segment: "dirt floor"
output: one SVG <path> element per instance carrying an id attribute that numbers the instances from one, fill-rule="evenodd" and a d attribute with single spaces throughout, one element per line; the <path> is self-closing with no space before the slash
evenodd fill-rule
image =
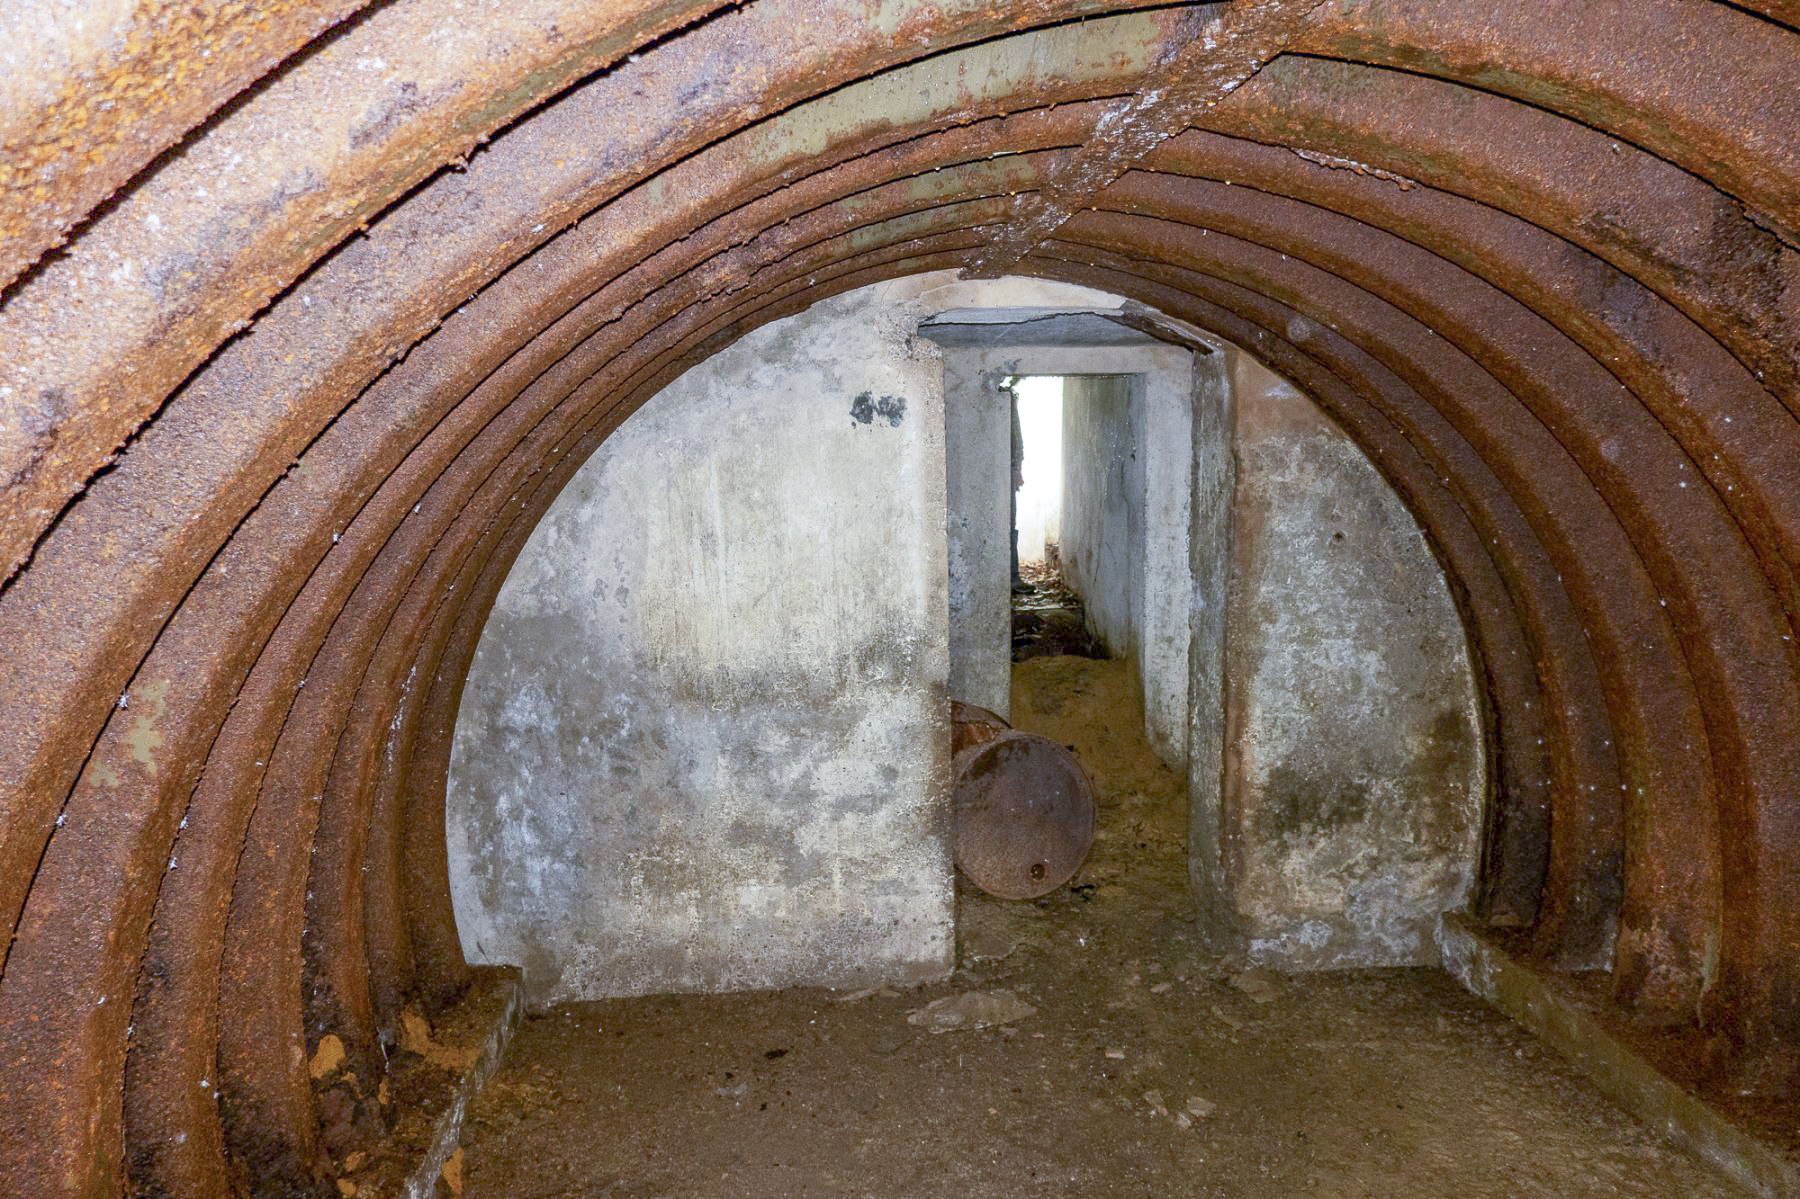
<path id="1" fill-rule="evenodd" d="M 1006 902 L 959 890 L 959 970 L 940 985 L 852 994 L 807 990 L 715 996 L 686 995 L 575 1004 L 526 1021 L 503 1067 L 472 1110 L 459 1181 L 467 1198 L 873 1196 L 891 1199 L 1036 1196 L 1433 1197 L 1733 1196 L 1740 1193 L 1615 1109 L 1552 1054 L 1433 970 L 1401 970 L 1286 978 L 1202 955 L 1189 935 L 1182 784 L 1149 753 L 1124 662 L 1041 656 L 1016 667 L 1014 723 L 1072 745 L 1095 781 L 1101 804 L 1098 842 L 1072 884 L 1039 901 Z M 961 1013 L 964 1026 L 933 1031 Z"/>

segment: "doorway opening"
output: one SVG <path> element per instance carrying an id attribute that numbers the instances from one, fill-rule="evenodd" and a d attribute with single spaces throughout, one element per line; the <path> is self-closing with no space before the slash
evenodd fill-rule
<path id="1" fill-rule="evenodd" d="M 1041 573 L 1042 568 L 1057 569 L 1063 494 L 1063 378 L 1059 376 L 1023 376 L 1011 384 L 1020 437 L 1015 453 L 1016 462 L 1014 527 L 1016 574 Z"/>
<path id="2" fill-rule="evenodd" d="M 1013 662 L 1050 655 L 1072 655 L 1091 658 L 1109 658 L 1108 648 L 1090 629 L 1082 596 L 1065 581 L 1060 557 L 1068 462 L 1065 453 L 1065 377 L 1058 375 L 1025 375 L 1008 383 L 1015 418 L 1014 473 L 1011 647 Z"/>

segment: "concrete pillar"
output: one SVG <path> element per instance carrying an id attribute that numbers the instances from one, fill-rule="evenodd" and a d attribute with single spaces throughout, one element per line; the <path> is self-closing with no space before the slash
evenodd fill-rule
<path id="1" fill-rule="evenodd" d="M 948 567 L 951 695 L 1009 717 L 1011 664 L 1010 523 L 1011 443 L 1009 394 L 999 389 L 1009 374 L 1007 364 L 989 362 L 988 356 L 965 349 L 945 348 L 944 369 Z"/>
<path id="2" fill-rule="evenodd" d="M 1344 433 L 1296 389 L 1239 353 L 1234 354 L 1236 483 L 1226 655 L 1226 765 L 1221 827 L 1224 872 L 1251 958 L 1289 969 L 1436 964 L 1434 931 L 1439 913 L 1464 905 L 1473 876 L 1486 782 L 1480 718 L 1466 635 L 1431 548 L 1395 493 Z"/>
<path id="3" fill-rule="evenodd" d="M 1138 672 L 1142 681 L 1147 737 L 1160 758 L 1178 772 L 1187 769 L 1190 752 L 1190 619 L 1194 582 L 1190 558 L 1193 520 L 1195 404 L 1200 380 L 1217 372 L 1223 355 L 1191 352 L 1171 346 L 1149 347 L 1150 368 L 1136 375 L 1139 401 L 1139 448 L 1143 485 L 1142 555 L 1139 582 Z"/>
<path id="4" fill-rule="evenodd" d="M 1236 947 L 1239 941 L 1235 906 L 1226 877 L 1223 853 L 1222 795 L 1225 765 L 1225 649 L 1236 472 L 1233 448 L 1233 391 L 1227 363 L 1237 350 L 1195 357 L 1191 403 L 1191 513 L 1188 572 L 1191 580 L 1188 611 L 1189 651 L 1188 773 L 1190 874 L 1202 933 L 1211 948 L 1221 952 Z"/>

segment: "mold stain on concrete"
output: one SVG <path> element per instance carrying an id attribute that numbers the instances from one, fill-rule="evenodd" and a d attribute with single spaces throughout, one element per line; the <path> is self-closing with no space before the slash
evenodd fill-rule
<path id="1" fill-rule="evenodd" d="M 1473 677 L 1459 619 L 1429 549 L 1397 497 L 1344 435 L 1291 386 L 1248 366 L 1239 370 L 1235 563 L 1227 648 L 1232 759 L 1227 775 L 1230 886 L 1255 958 L 1290 969 L 1436 963 L 1435 918 L 1465 902 L 1473 873 L 1485 776 Z"/>
<path id="2" fill-rule="evenodd" d="M 879 417 L 891 427 L 901 426 L 906 410 L 906 400 L 902 397 L 883 395 L 876 399 L 868 390 L 858 394 L 852 401 L 850 415 L 853 421 L 864 426 L 870 425 Z"/>

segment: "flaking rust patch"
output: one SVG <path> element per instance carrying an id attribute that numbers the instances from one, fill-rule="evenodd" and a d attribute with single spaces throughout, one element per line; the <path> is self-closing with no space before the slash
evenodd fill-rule
<path id="1" fill-rule="evenodd" d="M 436 1043 L 432 1038 L 429 1022 L 415 1010 L 409 1007 L 402 1011 L 402 1048 L 418 1054 L 437 1067 L 454 1072 L 466 1071 L 474 1065 L 479 1055 L 479 1048 L 457 1048 Z"/>
<path id="2" fill-rule="evenodd" d="M 314 1055 L 309 1064 L 309 1072 L 312 1078 L 321 1079 L 335 1071 L 344 1062 L 346 1055 L 342 1040 L 336 1034 L 328 1034 L 320 1040 Z"/>
<path id="3" fill-rule="evenodd" d="M 170 683 L 165 679 L 156 681 L 134 691 L 133 698 L 138 702 L 132 707 L 133 714 L 131 726 L 125 738 L 126 745 L 133 759 L 144 766 L 148 774 L 154 778 L 158 768 L 153 754 L 163 745 L 165 738 L 156 726 L 164 712 Z"/>

